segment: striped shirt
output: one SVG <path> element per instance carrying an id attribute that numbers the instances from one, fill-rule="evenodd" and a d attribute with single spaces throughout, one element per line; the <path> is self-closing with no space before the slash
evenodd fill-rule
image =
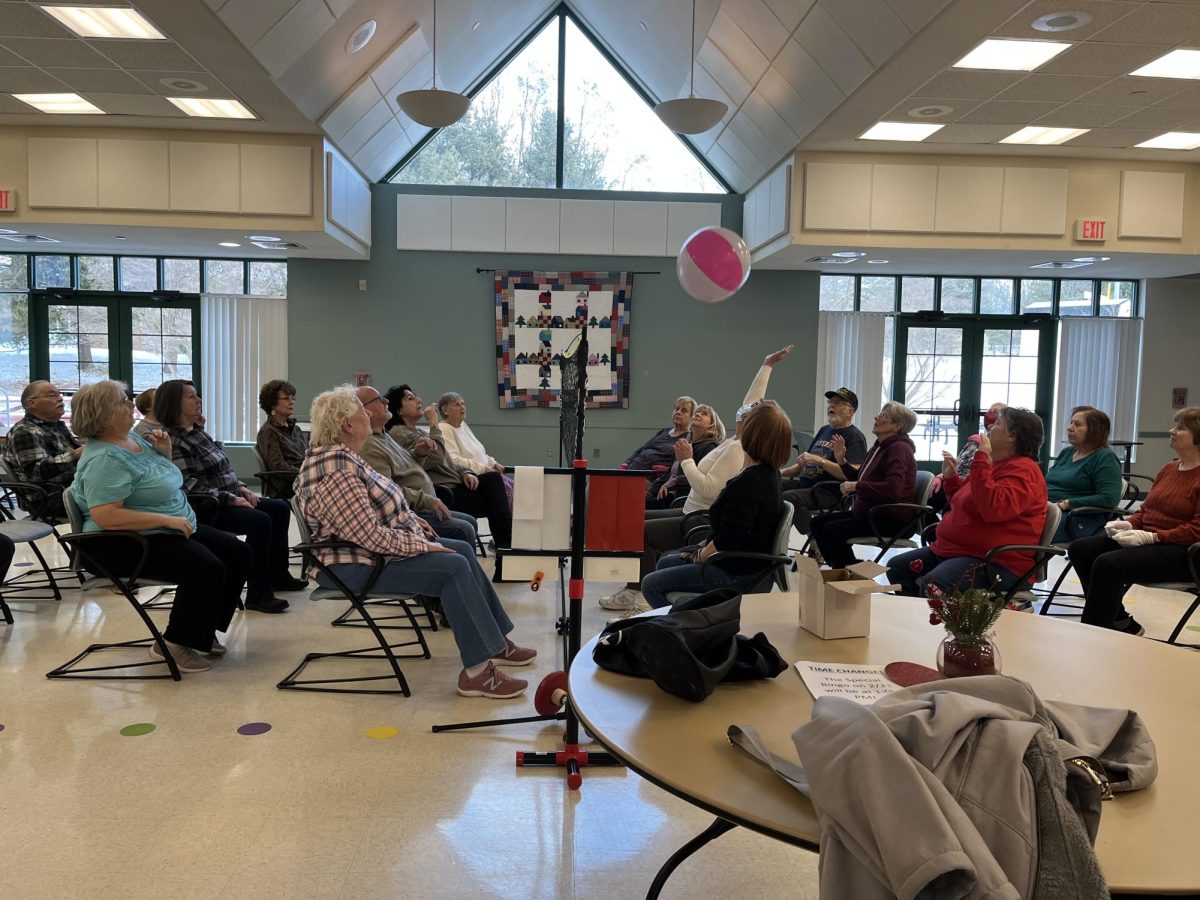
<path id="1" fill-rule="evenodd" d="M 1179 470 L 1179 461 L 1175 460 L 1163 466 L 1156 477 L 1155 482 L 1141 507 L 1127 519 L 1133 528 L 1152 532 L 1156 534 L 1160 542 L 1187 545 L 1200 541 L 1200 468 L 1183 471 Z"/>
<path id="2" fill-rule="evenodd" d="M 429 552 L 432 545 L 426 538 L 420 519 L 410 511 L 400 487 L 374 470 L 355 452 L 339 443 L 325 447 L 310 448 L 301 467 L 295 486 L 298 506 L 315 542 L 335 540 L 350 541 L 362 547 L 319 551 L 316 556 L 325 565 L 347 563 L 373 565 L 372 552 L 391 557 L 407 557 Z"/>

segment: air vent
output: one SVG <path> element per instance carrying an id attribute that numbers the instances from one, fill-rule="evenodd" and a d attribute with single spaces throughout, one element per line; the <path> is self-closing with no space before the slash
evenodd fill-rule
<path id="1" fill-rule="evenodd" d="M 270 242 L 264 241 L 250 241 L 253 245 L 263 249 L 274 250 L 308 249 L 298 243 L 283 241 L 274 241 Z"/>
<path id="2" fill-rule="evenodd" d="M 1037 269 L 1072 269 L 1086 266 L 1092 264 L 1089 262 L 1083 262 L 1073 260 L 1069 261 L 1050 261 L 1030 266 L 1030 268 Z"/>
<path id="3" fill-rule="evenodd" d="M 26 244 L 49 243 L 56 243 L 61 242 L 57 239 L 34 234 L 0 234 L 0 239 Z"/>
<path id="4" fill-rule="evenodd" d="M 807 262 L 832 265 L 846 265 L 857 261 L 857 258 L 850 258 L 827 256 L 819 256 L 808 259 Z"/>

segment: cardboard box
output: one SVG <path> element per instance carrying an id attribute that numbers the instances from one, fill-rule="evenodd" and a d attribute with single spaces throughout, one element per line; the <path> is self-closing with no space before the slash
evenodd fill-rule
<path id="1" fill-rule="evenodd" d="M 822 639 L 835 639 L 868 636 L 870 631 L 870 606 L 872 593 L 899 591 L 899 585 L 882 585 L 872 580 L 887 569 L 872 561 L 863 561 L 844 569 L 821 569 L 816 561 L 805 555 L 797 554 L 795 558 L 797 566 L 800 616 L 800 625 Z"/>

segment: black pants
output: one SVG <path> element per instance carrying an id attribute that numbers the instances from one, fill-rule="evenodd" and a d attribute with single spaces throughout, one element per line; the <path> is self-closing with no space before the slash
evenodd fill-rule
<path id="1" fill-rule="evenodd" d="M 811 522 L 810 533 L 822 557 L 833 568 L 844 568 L 859 561 L 848 542 L 848 538 L 869 536 L 873 533 L 869 522 L 865 517 L 859 518 L 851 510 L 816 515 Z M 880 516 L 879 527 L 882 536 L 889 537 L 912 529 L 911 523 L 897 522 Z"/>
<path id="2" fill-rule="evenodd" d="M 177 584 L 168 625 L 163 634 L 166 640 L 206 653 L 211 649 L 215 632 L 227 630 L 251 568 L 253 554 L 250 547 L 232 535 L 206 525 L 199 525 L 191 537 L 186 539 L 179 533 L 146 535 L 150 548 L 148 561 L 140 573 L 149 578 Z M 96 554 L 99 560 L 119 576 L 131 574 L 141 555 L 140 546 L 132 540 L 114 541 L 104 543 L 102 551 Z"/>
<path id="3" fill-rule="evenodd" d="M 1068 555 L 1078 574 L 1086 598 L 1082 618 L 1084 624 L 1109 627 L 1129 616 L 1122 605 L 1122 598 L 1132 584 L 1171 581 L 1191 582 L 1186 560 L 1188 547 L 1184 545 L 1159 543 L 1123 549 L 1115 540 L 1103 534 L 1074 541 L 1069 545 Z"/>
<path id="4" fill-rule="evenodd" d="M 793 525 L 800 534 L 808 534 L 813 513 L 825 510 L 839 510 L 842 502 L 840 481 L 818 483 L 810 487 L 785 490 L 782 495 L 783 499 L 793 504 Z"/>
<path id="5" fill-rule="evenodd" d="M 262 599 L 273 596 L 273 586 L 289 576 L 288 563 L 288 530 L 290 522 L 290 506 L 286 501 L 261 497 L 256 508 L 227 506 L 221 508 L 211 520 L 211 524 L 222 531 L 246 536 L 246 543 L 254 553 L 248 584 L 247 599 Z"/>
<path id="6" fill-rule="evenodd" d="M 445 486 L 450 488 L 452 499 L 445 502 L 450 509 L 478 517 L 487 517 L 492 536 L 498 548 L 511 548 L 512 522 L 512 514 L 509 508 L 504 483 L 500 473 L 491 471 L 477 475 L 478 487 L 473 491 L 461 484 Z"/>

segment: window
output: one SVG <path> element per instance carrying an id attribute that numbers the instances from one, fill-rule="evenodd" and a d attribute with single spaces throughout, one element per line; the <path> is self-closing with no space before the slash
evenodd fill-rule
<path id="1" fill-rule="evenodd" d="M 200 283 L 200 259 L 163 259 L 163 289 L 185 293 L 199 293 L 201 288 Z"/>
<path id="2" fill-rule="evenodd" d="M 1099 316 L 1104 317 L 1116 317 L 1129 318 L 1133 316 L 1134 304 L 1136 300 L 1136 283 L 1132 281 L 1101 281 L 1099 295 Z"/>
<path id="3" fill-rule="evenodd" d="M 0 432 L 6 433 L 9 427 L 23 416 L 20 395 L 29 380 L 28 298 L 26 293 L 0 293 Z M 5 279 L 4 272 L 0 269 L 0 287 L 12 286 L 12 281 Z"/>
<path id="4" fill-rule="evenodd" d="M 119 286 L 121 291 L 140 292 L 148 292 L 155 291 L 158 286 L 157 260 L 153 258 L 135 257 L 126 257 L 118 259 Z"/>
<path id="5" fill-rule="evenodd" d="M 555 11 L 526 44 L 474 95 L 469 113 L 458 123 L 434 132 L 410 151 L 390 180 L 395 183 L 508 187 L 727 193 L 727 189 L 681 139 L 662 124 L 647 101 L 566 11 Z M 561 118 L 557 104 L 560 85 L 564 94 Z"/>
<path id="6" fill-rule="evenodd" d="M 109 256 L 78 256 L 77 260 L 78 268 L 78 287 L 82 290 L 113 291 L 115 286 L 115 269 L 113 257 Z"/>
<path id="7" fill-rule="evenodd" d="M 287 262 L 269 262 L 251 261 L 249 265 L 250 271 L 250 287 L 249 294 L 256 296 L 287 297 Z"/>
<path id="8" fill-rule="evenodd" d="M 863 276 L 861 280 L 860 297 L 860 307 L 861 311 L 880 312 L 894 312 L 896 308 L 896 278 L 891 276 Z"/>
<path id="9" fill-rule="evenodd" d="M 941 284 L 941 311 L 948 313 L 959 313 L 972 314 L 975 310 L 975 280 L 971 278 L 943 278 Z"/>
<path id="10" fill-rule="evenodd" d="M 139 306 L 131 308 L 132 375 L 131 388 L 135 394 L 154 387 L 169 379 L 193 379 L 194 348 L 192 312 L 190 308 L 175 306 Z"/>
<path id="11" fill-rule="evenodd" d="M 1020 290 L 1021 313 L 1053 313 L 1054 285 L 1053 280 L 1039 279 L 1022 279 Z"/>
<path id="12" fill-rule="evenodd" d="M 72 287 L 71 258 L 64 255 L 47 256 L 40 255 L 33 257 L 35 273 L 35 288 Z"/>
<path id="13" fill-rule="evenodd" d="M 1089 280 L 1063 280 L 1060 284 L 1059 315 L 1064 317 L 1069 316 L 1094 316 L 1094 283 Z"/>
<path id="14" fill-rule="evenodd" d="M 24 292 L 29 288 L 28 278 L 28 257 L 22 254 L 6 255 L 0 254 L 0 291 L 15 291 Z"/>
<path id="15" fill-rule="evenodd" d="M 992 279 L 986 278 L 980 281 L 979 313 L 986 314 L 1012 315 L 1014 311 L 1014 285 L 1012 279 Z"/>
<path id="16" fill-rule="evenodd" d="M 819 307 L 820 311 L 851 311 L 855 309 L 856 280 L 854 276 L 841 276 L 821 275 L 820 280 Z"/>
<path id="17" fill-rule="evenodd" d="M 225 294 L 242 295 L 246 293 L 245 274 L 245 264 L 240 260 L 205 260 L 204 265 L 205 280 L 203 292 L 211 294 Z"/>
<path id="18" fill-rule="evenodd" d="M 934 309 L 934 301 L 935 279 L 931 277 L 907 277 L 901 278 L 901 302 L 900 307 L 902 312 L 909 312 L 930 311 Z"/>
<path id="19" fill-rule="evenodd" d="M 111 350 L 107 304 L 86 305 L 51 301 L 47 306 L 48 342 L 48 379 L 63 391 L 75 391 L 84 385 L 114 377 L 110 372 Z"/>

